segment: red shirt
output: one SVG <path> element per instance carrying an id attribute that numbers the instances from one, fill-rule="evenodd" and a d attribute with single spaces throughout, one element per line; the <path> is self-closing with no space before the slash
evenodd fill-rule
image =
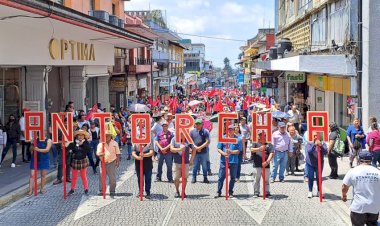
<path id="1" fill-rule="evenodd" d="M 114 125 L 119 131 L 118 135 L 120 135 L 121 131 L 122 133 L 122 128 L 120 123 L 118 121 L 114 120 L 113 123 Z"/>

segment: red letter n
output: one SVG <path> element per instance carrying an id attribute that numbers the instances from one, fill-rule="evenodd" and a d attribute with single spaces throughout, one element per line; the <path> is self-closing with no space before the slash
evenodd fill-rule
<path id="1" fill-rule="evenodd" d="M 71 112 L 63 112 L 59 113 L 51 113 L 52 133 L 52 142 L 54 143 L 58 143 L 60 142 L 58 136 L 58 130 L 61 130 L 62 134 L 62 138 L 64 141 L 73 142 L 73 113 Z M 67 125 L 65 125 L 65 116 L 66 118 Z"/>

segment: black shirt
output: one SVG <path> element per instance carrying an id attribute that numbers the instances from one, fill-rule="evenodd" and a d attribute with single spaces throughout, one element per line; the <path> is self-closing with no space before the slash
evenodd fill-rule
<path id="1" fill-rule="evenodd" d="M 258 151 L 260 152 L 252 152 L 253 156 L 253 167 L 256 168 L 261 168 L 262 166 L 262 151 Z M 272 144 L 268 143 L 266 144 L 265 153 L 265 160 L 267 160 L 270 154 L 270 153 L 274 153 L 273 146 Z M 258 148 L 262 146 L 260 143 L 253 143 L 252 146 L 252 148 Z M 270 168 L 269 163 L 266 168 Z"/>
<path id="2" fill-rule="evenodd" d="M 84 141 L 82 145 L 77 145 L 76 140 L 72 143 L 71 142 L 67 148 L 68 151 L 71 151 L 72 155 L 71 156 L 72 159 L 79 160 L 85 159 L 87 156 L 87 152 L 88 154 L 91 150 L 91 148 L 89 142 L 86 140 Z"/>
<path id="3" fill-rule="evenodd" d="M 152 171 L 153 167 L 153 164 L 152 157 L 144 157 L 143 162 L 143 171 L 146 172 Z M 143 147 L 143 153 L 147 154 L 148 152 L 149 154 L 150 150 L 153 150 L 152 146 L 149 144 L 144 146 Z M 133 147 L 132 151 L 136 153 L 137 156 L 140 156 L 140 145 L 136 145 L 136 143 Z M 138 173 L 140 170 L 140 160 L 135 160 L 135 169 Z"/>

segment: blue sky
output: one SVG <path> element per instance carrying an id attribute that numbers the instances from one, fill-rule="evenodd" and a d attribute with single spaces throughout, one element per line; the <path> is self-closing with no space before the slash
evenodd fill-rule
<path id="1" fill-rule="evenodd" d="M 148 10 L 150 4 L 150 9 L 157 9 L 166 10 L 168 25 L 174 30 L 180 33 L 200 35 L 233 39 L 244 40 L 254 37 L 257 33 L 258 28 L 266 27 L 274 27 L 274 0 L 238 0 L 234 1 L 226 0 L 132 0 L 125 3 L 125 10 Z M 206 59 L 213 61 L 214 66 L 222 66 L 224 57 L 228 57 L 233 65 L 238 61 L 237 57 L 240 52 L 239 47 L 245 44 L 244 42 L 226 41 L 181 35 L 179 36 L 192 39 L 192 42 L 203 42 L 206 46 Z"/>

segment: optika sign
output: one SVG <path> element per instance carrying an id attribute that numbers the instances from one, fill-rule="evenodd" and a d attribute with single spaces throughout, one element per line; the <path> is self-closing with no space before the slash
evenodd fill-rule
<path id="1" fill-rule="evenodd" d="M 78 42 L 73 40 L 59 39 L 52 38 L 49 43 L 49 49 L 50 55 L 53 60 L 65 60 L 68 54 L 71 59 L 72 60 L 76 60 L 95 61 L 95 49 L 93 44 L 84 43 L 82 42 Z"/>

